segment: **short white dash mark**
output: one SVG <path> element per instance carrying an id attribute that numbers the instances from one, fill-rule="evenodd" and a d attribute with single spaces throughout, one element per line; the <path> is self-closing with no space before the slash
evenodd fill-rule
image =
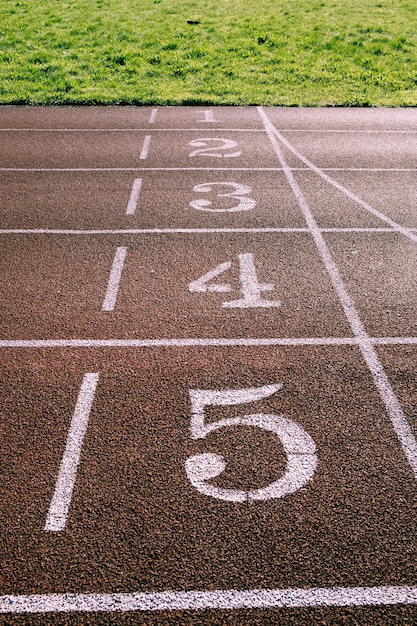
<path id="1" fill-rule="evenodd" d="M 151 140 L 151 135 L 146 135 L 144 139 L 142 150 L 139 157 L 142 160 L 146 160 L 148 156 Z"/>
<path id="2" fill-rule="evenodd" d="M 113 311 L 115 306 L 120 282 L 122 273 L 127 251 L 127 247 L 118 247 L 116 251 L 111 270 L 105 296 L 102 307 L 102 311 Z"/>
<path id="3" fill-rule="evenodd" d="M 156 121 L 157 114 L 159 109 L 153 108 L 151 112 L 150 118 L 149 120 L 149 124 L 154 124 Z"/>
<path id="4" fill-rule="evenodd" d="M 86 373 L 83 378 L 67 439 L 66 447 L 62 458 L 59 472 L 54 492 L 48 513 L 44 530 L 57 532 L 64 530 L 72 497 L 83 441 L 85 435 L 99 377 L 99 373 Z"/>
<path id="5" fill-rule="evenodd" d="M 137 177 L 134 181 L 126 211 L 126 215 L 134 215 L 136 211 L 137 205 L 142 184 L 142 179 Z"/>

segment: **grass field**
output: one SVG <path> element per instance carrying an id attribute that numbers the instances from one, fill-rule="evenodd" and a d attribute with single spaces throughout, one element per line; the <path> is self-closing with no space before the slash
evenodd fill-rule
<path id="1" fill-rule="evenodd" d="M 385 106 L 417 106 L 417 0 L 200 0 L 17 0 L 0 0 L 0 103 L 53 104 L 74 103 L 111 104 L 227 104 Z"/>

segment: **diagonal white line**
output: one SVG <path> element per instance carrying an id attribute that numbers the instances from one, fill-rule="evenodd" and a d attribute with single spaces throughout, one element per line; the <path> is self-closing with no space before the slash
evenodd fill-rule
<path id="1" fill-rule="evenodd" d="M 118 247 L 115 254 L 109 278 L 106 292 L 102 307 L 102 311 L 112 311 L 115 306 L 119 287 L 122 273 L 127 251 L 127 247 Z"/>
<path id="2" fill-rule="evenodd" d="M 261 107 L 257 108 L 264 123 L 265 129 L 276 154 L 285 173 L 289 184 L 296 198 L 327 271 L 344 310 L 345 314 L 354 334 L 358 340 L 358 345 L 372 375 L 375 384 L 384 403 L 392 424 L 405 454 L 417 480 L 417 442 L 406 419 L 404 413 L 385 372 L 361 321 L 355 306 L 344 284 L 338 269 L 332 257 L 322 234 L 298 184 L 292 172 L 287 163 L 280 147 L 274 127 Z"/>
<path id="3" fill-rule="evenodd" d="M 134 180 L 129 200 L 126 211 L 125 215 L 134 215 L 136 211 L 142 184 L 142 178 L 138 178 Z"/>
<path id="4" fill-rule="evenodd" d="M 135 593 L 57 594 L 0 596 L 0 613 L 49 613 L 94 612 L 146 611 L 177 611 L 213 609 L 235 610 L 248 608 L 331 607 L 372 606 L 386 606 L 398 604 L 407 605 L 417 604 L 417 587 L 407 586 L 387 587 L 326 588 L 260 589 L 239 590 L 191 591 L 139 592 Z"/>
<path id="5" fill-rule="evenodd" d="M 84 376 L 67 439 L 66 447 L 63 455 L 55 488 L 44 528 L 45 531 L 62 531 L 65 527 L 69 509 L 71 503 L 82 446 L 85 435 L 99 377 L 99 373 L 88 373 Z"/>
<path id="6" fill-rule="evenodd" d="M 144 139 L 143 146 L 141 152 L 139 156 L 139 159 L 144 160 L 146 160 L 148 156 L 151 141 L 152 137 L 151 135 L 146 135 Z"/>
<path id="7" fill-rule="evenodd" d="M 417 236 L 411 229 L 404 227 L 373 207 L 358 196 L 332 178 L 303 155 L 270 123 L 269 129 L 281 143 L 285 145 L 291 152 L 309 168 L 331 185 L 340 191 L 367 211 L 388 224 L 392 228 L 414 242 L 417 242 Z"/>

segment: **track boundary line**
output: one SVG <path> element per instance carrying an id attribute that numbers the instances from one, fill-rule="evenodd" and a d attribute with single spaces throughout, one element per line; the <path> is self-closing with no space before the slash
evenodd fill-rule
<path id="1" fill-rule="evenodd" d="M 297 150 L 274 126 L 268 119 L 270 132 L 294 155 L 307 166 L 316 174 L 322 178 L 328 183 L 364 209 L 369 213 L 375 216 L 386 223 L 391 227 L 395 229 L 404 236 L 416 243 L 417 237 L 410 229 L 404 227 L 373 207 L 358 196 L 342 185 L 330 176 L 325 173 L 323 169 L 318 167 Z"/>
<path id="2" fill-rule="evenodd" d="M 320 607 L 369 606 L 403 604 L 417 604 L 417 587 L 405 586 L 387 587 L 343 587 L 329 588 L 226 590 L 222 591 L 171 591 L 147 593 L 122 593 L 18 595 L 0 596 L 0 613 L 32 613 L 101 612 L 138 611 L 174 611 L 218 609 L 230 610 L 259 608 Z"/>
<path id="3" fill-rule="evenodd" d="M 341 275 L 302 191 L 288 165 L 279 144 L 287 145 L 288 142 L 280 140 L 281 135 L 277 136 L 273 125 L 261 107 L 257 107 L 259 114 L 264 123 L 266 133 L 285 172 L 289 185 L 293 191 L 322 261 L 325 267 L 352 331 L 357 338 L 359 348 L 372 376 L 375 385 L 385 406 L 389 418 L 402 448 L 416 479 L 417 479 L 417 442 L 401 406 L 362 322 L 354 302 L 345 286 Z M 417 236 L 413 235 L 413 239 L 417 240 Z"/>

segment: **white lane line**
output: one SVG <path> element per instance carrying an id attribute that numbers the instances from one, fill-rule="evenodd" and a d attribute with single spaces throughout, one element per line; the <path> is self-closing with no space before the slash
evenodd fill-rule
<path id="1" fill-rule="evenodd" d="M 160 171 L 164 172 L 177 171 L 222 171 L 277 172 L 283 169 L 279 167 L 100 167 L 93 167 L 77 168 L 73 167 L 61 168 L 41 168 L 0 167 L 0 172 L 11 172 L 34 173 L 43 172 L 47 173 L 74 172 L 119 172 Z M 332 168 L 321 168 L 322 172 L 330 171 L 347 172 L 400 172 L 417 172 L 417 168 L 367 168 L 363 167 L 355 168 Z M 290 167 L 290 171 L 310 172 L 312 168 L 307 167 Z"/>
<path id="2" fill-rule="evenodd" d="M 127 251 L 127 247 L 118 247 L 115 254 L 109 278 L 106 292 L 101 311 L 111 311 L 114 309 L 116 301 L 121 278 L 122 273 Z"/>
<path id="3" fill-rule="evenodd" d="M 134 215 L 136 211 L 137 205 L 142 184 L 142 178 L 138 178 L 134 180 L 129 200 L 126 211 L 126 215 Z"/>
<path id="4" fill-rule="evenodd" d="M 148 156 L 152 137 L 151 135 L 146 135 L 144 139 L 143 146 L 140 154 L 139 159 L 144 160 L 146 160 Z"/>
<path id="5" fill-rule="evenodd" d="M 128 235 L 137 234 L 202 234 L 229 233 L 309 233 L 308 228 L 283 228 L 265 227 L 263 228 L 169 228 L 165 229 L 161 228 L 145 229 L 102 229 L 98 230 L 58 229 L 4 229 L 0 230 L 0 235 L 21 234 L 31 234 L 35 235 L 39 234 L 62 235 L 103 235 L 124 234 Z"/>
<path id="6" fill-rule="evenodd" d="M 90 230 L 82 229 L 0 229 L 0 235 L 21 234 L 32 234 L 69 235 L 97 235 L 130 234 L 184 234 L 237 233 L 309 233 L 308 228 L 286 227 L 278 227 L 246 228 L 243 227 L 239 228 L 169 228 L 165 229 L 161 228 L 147 229 L 94 229 Z M 321 228 L 319 232 L 334 233 L 396 233 L 398 230 L 391 228 L 353 228 Z"/>
<path id="7" fill-rule="evenodd" d="M 368 212 L 380 219 L 396 230 L 400 233 L 414 242 L 417 242 L 417 235 L 413 233 L 411 229 L 404 227 L 373 207 L 368 203 L 364 201 L 358 196 L 332 178 L 303 155 L 269 122 L 268 130 L 300 160 L 304 163 L 313 171 L 331 185 L 340 191 L 350 199 L 358 204 Z"/>
<path id="8" fill-rule="evenodd" d="M 79 168 L 30 168 L 8 167 L 0 167 L 0 172 L 21 172 L 25 173 L 50 172 L 123 172 L 161 171 L 163 172 L 178 171 L 239 171 L 262 172 L 270 172 L 281 171 L 283 168 L 271 167 L 261 167 L 257 168 L 245 167 L 107 167 L 95 168 L 91 167 Z M 309 168 L 297 168 L 303 171 L 309 171 Z"/>
<path id="9" fill-rule="evenodd" d="M 41 132 L 54 133 L 111 133 L 142 132 L 146 131 L 155 132 L 201 132 L 201 128 L 193 127 L 181 128 L 177 127 L 169 128 L 149 128 L 141 127 L 119 128 L 53 128 L 6 127 L 0 128 L 0 132 L 32 132 L 37 133 Z M 300 133 L 323 133 L 372 134 L 410 134 L 417 133 L 417 130 L 412 129 L 406 130 L 370 130 L 340 129 L 316 129 L 306 128 L 302 129 L 288 128 L 277 128 L 277 132 Z M 230 132 L 264 133 L 264 128 L 222 128 L 217 128 L 211 129 L 215 132 L 225 131 Z M 152 111 L 149 123 L 154 123 L 151 121 L 153 113 Z"/>
<path id="10" fill-rule="evenodd" d="M 158 114 L 158 110 L 157 108 L 153 108 L 151 112 L 149 120 L 149 124 L 153 124 L 156 122 L 157 112 Z"/>
<path id="11" fill-rule="evenodd" d="M 322 234 L 319 229 L 314 217 L 294 176 L 288 166 L 277 139 L 273 126 L 261 107 L 257 108 L 264 123 L 267 134 L 286 175 L 289 184 L 296 198 L 302 213 L 310 230 L 315 243 L 344 311 L 353 332 L 359 341 L 358 345 L 365 361 L 372 375 L 374 382 L 385 405 L 387 412 L 405 455 L 417 480 L 417 442 L 407 421 L 405 415 L 385 372 L 362 323 L 354 303 L 347 290 L 337 267 L 332 257 Z"/>
<path id="12" fill-rule="evenodd" d="M 44 529 L 46 531 L 62 531 L 65 527 L 74 487 L 83 443 L 99 377 L 99 373 L 86 373 L 83 378 L 66 443 L 66 447 L 62 458 L 59 472 L 54 492 L 48 513 Z"/>
<path id="13" fill-rule="evenodd" d="M 8 339 L 0 340 L 0 349 L 15 349 L 32 348 L 36 349 L 69 347 L 70 348 L 120 348 L 195 347 L 222 347 L 245 346 L 249 347 L 276 346 L 349 346 L 359 345 L 360 341 L 357 337 L 342 337 L 276 338 L 194 338 L 150 339 L 49 339 L 42 340 Z M 380 346 L 405 345 L 417 345 L 417 337 L 369 337 L 369 343 Z"/>
<path id="14" fill-rule="evenodd" d="M 176 127 L 172 128 L 152 128 L 132 127 L 130 128 L 0 128 L 0 132 L 27 132 L 70 133 L 108 133 L 145 132 L 150 132 L 154 133 L 161 132 L 165 133 L 168 132 L 194 132 L 201 132 L 202 128 L 200 127 L 194 127 L 180 128 Z M 210 129 L 214 132 L 223 132 L 256 133 L 264 133 L 264 128 L 226 128 L 222 127 Z M 149 119 L 148 123 L 152 123 Z"/>
<path id="15" fill-rule="evenodd" d="M 0 349 L 11 348 L 33 348 L 37 349 L 50 348 L 107 348 L 120 347 L 124 348 L 191 347 L 224 347 L 245 346 L 249 347 L 274 346 L 331 346 L 358 345 L 358 339 L 349 337 L 311 337 L 309 338 L 183 338 L 149 339 L 66 339 L 26 340 L 22 339 L 8 340 L 0 340 Z"/>
<path id="16" fill-rule="evenodd" d="M 171 591 L 146 593 L 68 594 L 60 594 L 0 596 L 0 613 L 50 613 L 144 611 L 171 611 L 217 609 L 232 610 L 250 608 L 331 607 L 374 606 L 381 605 L 385 606 L 398 604 L 412 605 L 417 603 L 417 587 L 407 586 L 387 587 L 317 588 L 227 590 L 211 591 Z"/>
<path id="17" fill-rule="evenodd" d="M 309 133 L 338 133 L 342 134 L 346 133 L 351 134 L 402 134 L 417 133 L 417 130 L 413 129 L 405 130 L 391 130 L 375 129 L 371 130 L 361 129 L 312 129 L 308 128 L 302 129 L 295 129 L 289 128 L 287 129 L 276 129 L 280 132 Z"/>

